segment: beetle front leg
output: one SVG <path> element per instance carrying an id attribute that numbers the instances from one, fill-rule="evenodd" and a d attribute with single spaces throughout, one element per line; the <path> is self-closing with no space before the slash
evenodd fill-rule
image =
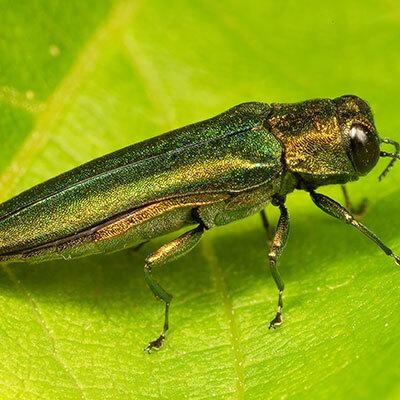
<path id="1" fill-rule="evenodd" d="M 284 283 L 278 270 L 278 260 L 287 241 L 289 230 L 289 215 L 283 201 L 278 202 L 280 212 L 280 216 L 277 227 L 272 242 L 270 246 L 270 250 L 268 255 L 270 268 L 272 276 L 277 286 L 279 292 L 278 295 L 278 306 L 276 315 L 269 325 L 269 329 L 281 325 L 283 321 L 282 313 L 283 305 L 282 297 L 284 288 Z"/>
<path id="2" fill-rule="evenodd" d="M 346 209 L 348 210 L 354 215 L 358 217 L 362 217 L 365 213 L 367 209 L 368 205 L 368 200 L 365 198 L 362 199 L 360 203 L 357 207 L 353 205 L 350 199 L 347 189 L 345 185 L 341 185 L 342 191 L 344 197 Z"/>
<path id="3" fill-rule="evenodd" d="M 343 207 L 338 203 L 332 199 L 324 195 L 317 193 L 312 190 L 310 194 L 314 202 L 320 209 L 328 214 L 349 224 L 353 226 L 370 239 L 383 250 L 386 255 L 393 257 L 397 265 L 400 265 L 400 257 L 394 254 L 392 250 L 388 247 L 371 231 L 365 226 L 359 222 Z"/>
<path id="4" fill-rule="evenodd" d="M 150 341 L 145 350 L 150 353 L 153 348 L 158 350 L 163 344 L 166 333 L 169 327 L 169 308 L 172 297 L 158 282 L 153 276 L 152 272 L 153 268 L 161 266 L 182 256 L 194 248 L 199 241 L 204 231 L 204 226 L 200 225 L 198 227 L 185 233 L 176 239 L 165 244 L 159 249 L 147 257 L 144 269 L 146 282 L 156 298 L 162 300 L 165 304 L 165 308 L 164 323 L 162 331 L 160 335 L 156 340 Z"/>

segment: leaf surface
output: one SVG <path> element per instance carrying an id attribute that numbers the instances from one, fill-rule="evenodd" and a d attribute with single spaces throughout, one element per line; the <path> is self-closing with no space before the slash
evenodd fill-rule
<path id="1" fill-rule="evenodd" d="M 157 273 L 164 286 L 175 295 L 171 310 L 171 329 L 164 349 L 150 356 L 142 351 L 147 341 L 156 337 L 162 324 L 162 305 L 154 300 L 143 279 L 143 259 L 165 240 L 157 240 L 135 253 L 127 251 L 105 256 L 94 256 L 71 262 L 62 261 L 31 265 L 5 265 L 0 272 L 0 398 L 130 399 L 135 398 L 198 399 L 372 398 L 395 399 L 400 396 L 400 315 L 398 311 L 400 269 L 359 233 L 321 213 L 303 192 L 288 196 L 292 233 L 280 265 L 286 285 L 284 326 L 269 332 L 266 325 L 275 313 L 277 292 L 267 269 L 267 245 L 258 215 L 209 232 L 193 252 Z M 369 101 L 374 111 L 381 134 L 399 140 L 400 76 L 400 9 L 396 2 L 289 2 L 195 1 L 81 1 L 55 2 L 40 0 L 24 2 L 0 1 L 1 20 L 0 29 L 0 192 L 3 200 L 29 187 L 92 158 L 177 127 L 215 115 L 233 105 L 246 101 L 286 102 L 353 93 Z M 368 196 L 370 206 L 363 221 L 400 254 L 400 166 L 396 166 L 381 184 L 376 179 L 384 164 L 383 160 L 375 171 L 349 188 L 355 203 Z M 339 188 L 331 187 L 320 190 L 341 200 Z M 272 221 L 276 224 L 277 212 L 268 209 Z"/>

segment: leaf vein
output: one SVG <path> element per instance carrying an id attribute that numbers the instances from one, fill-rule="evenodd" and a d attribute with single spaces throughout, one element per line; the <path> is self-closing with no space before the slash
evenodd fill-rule
<path id="1" fill-rule="evenodd" d="M 73 371 L 61 356 L 57 348 L 57 341 L 52 332 L 37 303 L 30 292 L 27 290 L 21 282 L 7 265 L 3 265 L 2 267 L 10 281 L 14 284 L 17 289 L 26 300 L 28 304 L 32 307 L 34 314 L 38 323 L 41 327 L 43 331 L 48 338 L 50 342 L 52 351 L 51 353 L 53 357 L 71 379 L 80 393 L 82 399 L 87 399 L 86 392 L 85 394 L 84 388 Z"/>
<path id="2" fill-rule="evenodd" d="M 148 98 L 156 109 L 157 113 L 161 116 L 163 122 L 166 127 L 173 127 L 176 119 L 172 108 L 167 99 L 170 98 L 164 93 L 162 82 L 159 78 L 159 73 L 155 70 L 154 66 L 147 58 L 140 49 L 138 45 L 131 35 L 124 35 L 123 42 L 124 49 L 133 70 L 143 82 L 143 86 L 146 92 Z"/>
<path id="3" fill-rule="evenodd" d="M 235 318 L 233 304 L 225 283 L 223 274 L 217 260 L 214 249 L 210 240 L 202 243 L 202 252 L 204 257 L 210 266 L 215 282 L 216 289 L 220 293 L 222 297 L 225 315 L 229 325 L 231 346 L 233 351 L 234 363 L 234 367 L 236 374 L 236 394 L 238 399 L 244 399 L 244 373 L 243 364 L 244 358 L 240 348 L 240 337 L 239 332 Z"/>

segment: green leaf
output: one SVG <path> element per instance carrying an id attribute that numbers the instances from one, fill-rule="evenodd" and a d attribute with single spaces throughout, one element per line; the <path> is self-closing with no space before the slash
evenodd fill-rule
<path id="1" fill-rule="evenodd" d="M 303 192 L 288 196 L 292 230 L 290 240 L 280 264 L 286 285 L 284 326 L 269 332 L 266 325 L 275 313 L 277 292 L 267 270 L 267 244 L 258 216 L 207 232 L 201 244 L 190 254 L 159 272 L 160 281 L 175 295 L 171 310 L 171 327 L 164 350 L 149 355 L 142 351 L 147 342 L 157 336 L 162 324 L 162 305 L 154 300 L 143 279 L 143 258 L 165 240 L 157 240 L 135 253 L 128 251 L 78 260 L 4 266 L 0 275 L 0 398 L 47 399 L 249 398 L 254 399 L 316 398 L 395 399 L 400 397 L 400 357 L 399 268 L 365 237 L 318 211 Z M 4 200 L 24 189 L 97 156 L 170 129 L 206 118 L 243 101 L 285 102 L 354 93 L 370 101 L 381 134 L 399 140 L 400 10 L 396 2 L 362 1 L 309 2 L 177 1 L 57 1 L 35 0 L 24 2 L 2 0 L 0 4 L 0 172 L 1 195 Z M 400 254 L 400 164 L 379 184 L 376 178 L 385 164 L 383 160 L 371 175 L 349 186 L 354 202 L 367 196 L 371 204 L 363 221 Z M 320 190 L 341 200 L 339 189 L 331 186 Z M 278 214 L 268 211 L 275 223 Z"/>

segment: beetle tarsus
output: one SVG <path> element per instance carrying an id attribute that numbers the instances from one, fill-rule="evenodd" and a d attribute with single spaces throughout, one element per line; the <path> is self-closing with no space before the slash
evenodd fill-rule
<path id="1" fill-rule="evenodd" d="M 146 346 L 144 350 L 148 352 L 150 354 L 153 349 L 158 350 L 161 348 L 165 340 L 165 334 L 163 331 L 160 336 L 155 340 L 154 341 L 150 341 L 148 345 Z"/>
<path id="2" fill-rule="evenodd" d="M 400 266 L 400 256 L 394 255 L 393 256 L 397 265 Z"/>
<path id="3" fill-rule="evenodd" d="M 270 328 L 276 329 L 276 327 L 281 325 L 283 322 L 283 318 L 282 313 L 279 309 L 275 317 L 269 324 L 269 325 L 268 329 L 272 329 Z"/>
<path id="4" fill-rule="evenodd" d="M 152 350 L 152 349 L 159 350 L 162 346 L 165 340 L 166 334 L 169 328 L 169 303 L 165 303 L 165 315 L 164 326 L 162 331 L 159 337 L 155 340 L 149 342 L 149 343 L 144 350 L 148 352 L 150 354 Z"/>

